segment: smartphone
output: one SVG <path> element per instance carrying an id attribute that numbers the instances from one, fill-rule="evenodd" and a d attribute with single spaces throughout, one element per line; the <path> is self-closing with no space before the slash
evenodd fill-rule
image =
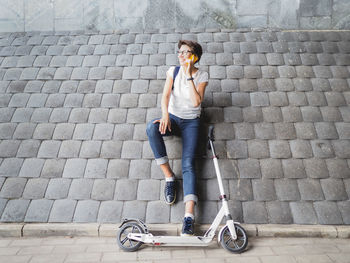
<path id="1" fill-rule="evenodd" d="M 195 63 L 198 59 L 198 57 L 194 54 L 192 55 L 191 55 L 190 59 Z"/>

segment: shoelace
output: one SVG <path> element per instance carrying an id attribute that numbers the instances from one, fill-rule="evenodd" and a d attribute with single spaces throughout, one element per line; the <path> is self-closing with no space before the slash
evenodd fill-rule
<path id="1" fill-rule="evenodd" d="M 175 189 L 174 184 L 174 182 L 167 182 L 166 185 L 166 192 L 170 195 L 174 196 Z"/>
<path id="2" fill-rule="evenodd" d="M 185 217 L 185 225 L 184 229 L 187 231 L 192 229 L 192 227 L 193 221 L 191 217 L 187 217 L 186 219 Z"/>

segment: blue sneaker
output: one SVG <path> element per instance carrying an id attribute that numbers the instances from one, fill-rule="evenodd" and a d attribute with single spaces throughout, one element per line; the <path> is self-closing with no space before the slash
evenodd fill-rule
<path id="1" fill-rule="evenodd" d="M 164 194 L 165 202 L 170 205 L 174 203 L 176 199 L 176 182 L 174 181 L 170 181 L 172 182 L 165 182 Z"/>
<path id="2" fill-rule="evenodd" d="M 183 226 L 181 236 L 193 236 L 194 234 L 194 219 L 193 219 L 190 217 L 185 217 L 183 221 Z"/>

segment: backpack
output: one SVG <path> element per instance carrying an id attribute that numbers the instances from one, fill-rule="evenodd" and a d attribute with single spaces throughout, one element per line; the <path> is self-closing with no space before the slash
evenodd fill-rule
<path id="1" fill-rule="evenodd" d="M 173 91 L 174 87 L 175 79 L 178 74 L 180 67 L 181 66 L 176 66 L 173 73 L 173 80 L 172 89 Z"/>

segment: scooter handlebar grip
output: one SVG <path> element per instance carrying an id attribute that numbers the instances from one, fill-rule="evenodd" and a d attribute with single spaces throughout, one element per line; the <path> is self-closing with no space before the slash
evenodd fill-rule
<path id="1" fill-rule="evenodd" d="M 215 126 L 211 125 L 209 127 L 208 135 L 208 139 L 214 141 L 214 127 Z"/>

